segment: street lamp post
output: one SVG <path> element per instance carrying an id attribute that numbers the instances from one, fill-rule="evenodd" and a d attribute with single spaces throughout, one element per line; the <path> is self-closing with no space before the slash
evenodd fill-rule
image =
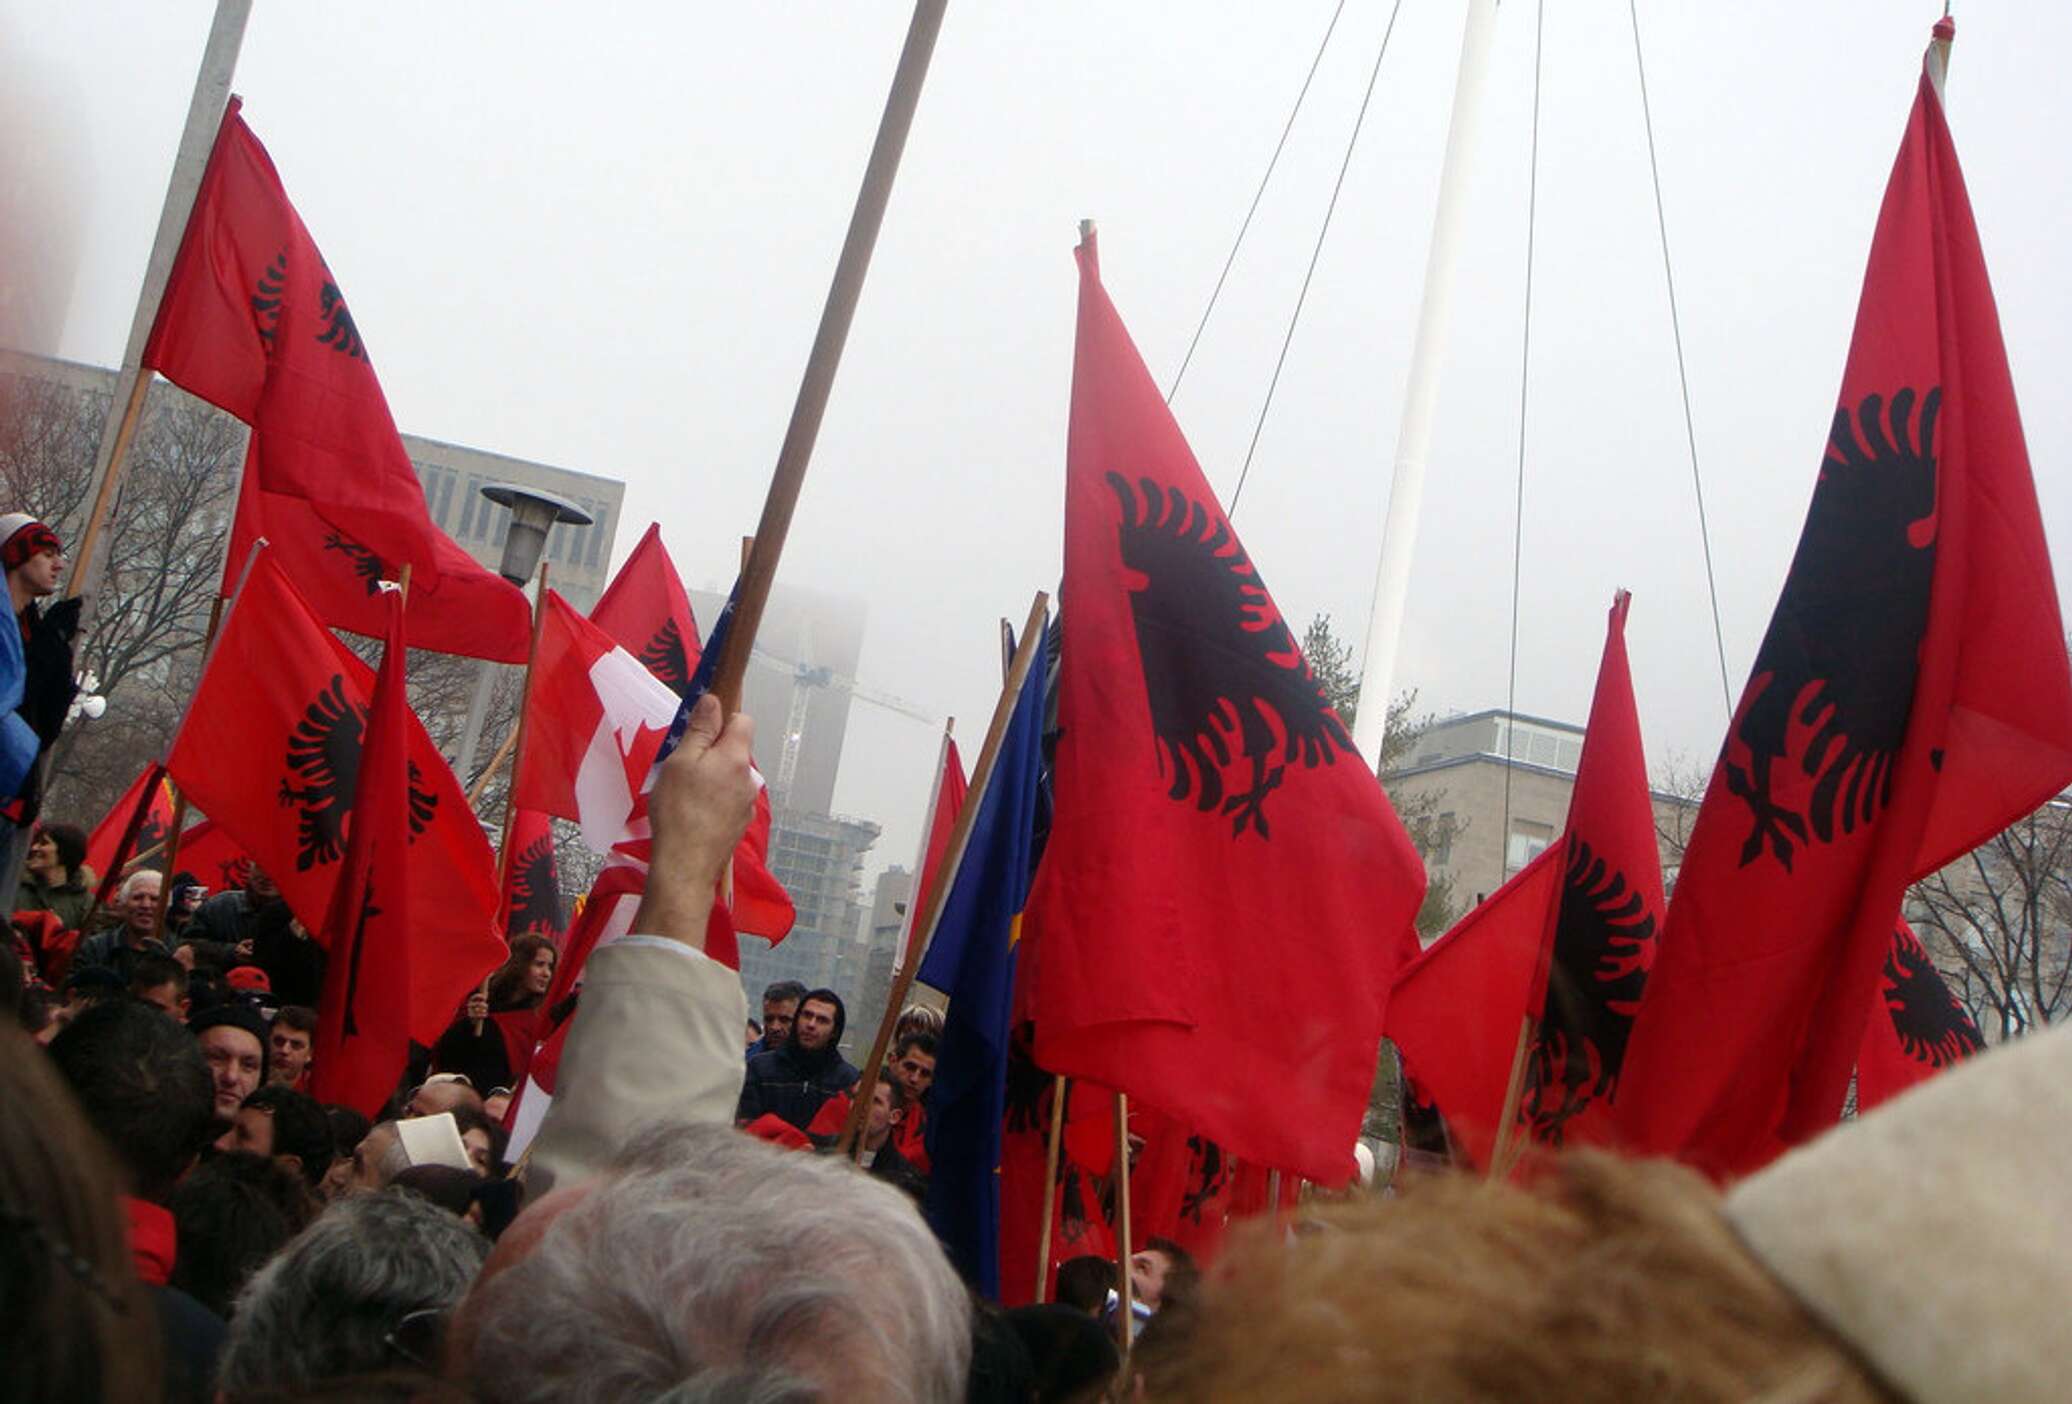
<path id="1" fill-rule="evenodd" d="M 588 512 L 565 497 L 516 484 L 501 482 L 485 484 L 480 491 L 491 501 L 511 510 L 498 570 L 503 577 L 523 590 L 532 579 L 545 548 L 548 533 L 558 524 L 589 525 L 594 520 Z M 494 685 L 496 663 L 483 659 L 455 761 L 456 773 L 466 784 L 472 771 Z"/>

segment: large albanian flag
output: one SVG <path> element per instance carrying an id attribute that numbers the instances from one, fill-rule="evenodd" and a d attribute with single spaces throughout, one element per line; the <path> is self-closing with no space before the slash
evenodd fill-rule
<path id="1" fill-rule="evenodd" d="M 1719 1176 L 1745 1173 L 1836 1122 L 1907 884 L 1968 850 L 2072 782 L 2072 686 L 2056 592 L 1984 260 L 1938 92 L 1925 68 L 1875 232 L 1849 359 L 1799 547 L 1694 827 L 1614 1105 L 1621 1128 L 1640 1150 L 1681 1156 Z"/>

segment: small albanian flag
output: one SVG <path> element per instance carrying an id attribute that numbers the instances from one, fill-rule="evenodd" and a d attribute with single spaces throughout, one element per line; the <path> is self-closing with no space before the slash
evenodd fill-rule
<path id="1" fill-rule="evenodd" d="M 652 522 L 591 611 L 590 620 L 634 655 L 646 669 L 681 698 L 687 690 L 701 657 L 700 640 L 689 598 L 660 535 L 659 525 Z"/>
<path id="2" fill-rule="evenodd" d="M 567 930 L 568 917 L 560 886 L 551 817 L 538 810 L 519 808 L 514 811 L 510 840 L 511 856 L 504 868 L 504 887 L 501 923 L 506 939 L 521 934 L 542 935 L 558 943 Z"/>
<path id="3" fill-rule="evenodd" d="M 151 851 L 163 843 L 168 833 L 173 807 L 172 787 L 162 764 L 148 764 L 89 835 L 86 863 L 100 878 L 99 903 L 108 901 L 123 868 L 135 855 Z"/>

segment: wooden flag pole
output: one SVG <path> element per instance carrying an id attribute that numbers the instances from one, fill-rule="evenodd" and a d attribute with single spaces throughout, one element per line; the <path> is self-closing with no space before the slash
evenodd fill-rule
<path id="1" fill-rule="evenodd" d="M 1487 1169 L 1487 1177 L 1491 1180 L 1501 1179 L 1507 1174 L 1515 1157 L 1512 1146 L 1514 1126 L 1522 1097 L 1522 1087 L 1527 1058 L 1534 1031 L 1534 1021 L 1529 1014 L 1523 1018 L 1510 1069 L 1495 1142 Z"/>
<path id="2" fill-rule="evenodd" d="M 945 899 L 956 880 L 976 818 L 982 806 L 1019 692 L 1042 645 L 1043 625 L 1049 602 L 1046 592 L 1036 592 L 1025 629 L 1010 666 L 963 803 L 950 833 L 936 885 L 925 894 L 918 936 L 903 953 L 888 994 L 888 1001 L 836 1147 L 839 1153 L 853 1156 L 861 1140 L 860 1131 L 887 1051 L 898 1014 L 910 992 L 920 961 L 933 937 Z"/>
<path id="3" fill-rule="evenodd" d="M 518 728 L 514 726 L 467 791 L 465 797 L 467 804 L 472 809 L 495 775 L 505 762 L 515 753 L 519 739 Z"/>
<path id="4" fill-rule="evenodd" d="M 1115 1097 L 1115 1128 L 1116 1132 L 1114 1185 L 1117 1210 L 1118 1324 L 1118 1348 L 1126 1363 L 1132 1347 L 1133 1289 L 1130 1274 L 1132 1230 L 1130 1204 L 1130 1179 L 1127 1119 L 1128 1102 L 1126 1093 L 1116 1092 Z"/>
<path id="5" fill-rule="evenodd" d="M 82 536 L 75 550 L 67 597 L 89 592 L 96 582 L 97 547 L 121 479 L 127 453 L 139 422 L 152 375 L 141 367 L 141 359 L 190 216 L 225 108 L 252 0 L 217 0 L 136 308 L 95 464 L 96 492 Z"/>
<path id="6" fill-rule="evenodd" d="M 732 624 L 712 684 L 728 714 L 739 710 L 745 672 L 828 400 L 945 11 L 947 0 L 917 0 L 908 32 L 756 532 L 754 552 L 743 577 Z"/>
<path id="7" fill-rule="evenodd" d="M 506 792 L 497 867 L 497 889 L 499 913 L 503 908 L 512 859 L 511 846 L 516 814 L 516 797 L 521 770 L 529 702 L 547 607 L 549 562 L 543 558 L 539 564 L 528 655 L 523 676 L 518 720 L 510 739 L 515 756 L 511 778 Z M 482 1034 L 483 1020 L 472 1020 L 472 1032 L 477 1038 Z M 490 977 L 485 975 L 480 991 L 486 1001 Z M 508 947 L 508 931 L 503 933 Z"/>
<path id="8" fill-rule="evenodd" d="M 1052 1116 L 1049 1130 L 1035 1284 L 1033 1300 L 1038 1304 L 1047 1303 L 1050 1285 L 1049 1263 L 1056 1207 L 1056 1189 L 1059 1171 L 1068 1079 L 1060 1073 L 1053 1078 Z"/>

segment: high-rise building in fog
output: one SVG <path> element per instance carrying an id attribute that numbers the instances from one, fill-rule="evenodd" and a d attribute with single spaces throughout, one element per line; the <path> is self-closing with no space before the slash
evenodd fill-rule
<path id="1" fill-rule="evenodd" d="M 855 1012 L 852 991 L 839 986 L 844 952 L 855 943 L 865 910 L 860 892 L 863 858 L 878 837 L 879 825 L 865 820 L 787 811 L 773 826 L 768 868 L 788 891 L 798 916 L 787 939 L 773 947 L 755 936 L 740 938 L 742 980 L 754 1006 L 768 982 L 794 978 L 809 987 L 835 987 Z"/>

